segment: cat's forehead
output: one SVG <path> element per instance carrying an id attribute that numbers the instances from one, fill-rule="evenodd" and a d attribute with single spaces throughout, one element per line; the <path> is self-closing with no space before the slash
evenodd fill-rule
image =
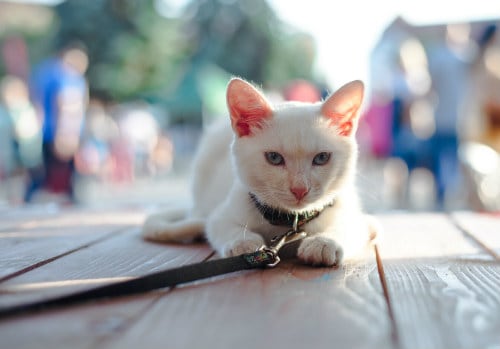
<path id="1" fill-rule="evenodd" d="M 275 109 L 273 117 L 258 135 L 258 142 L 261 147 L 272 149 L 289 153 L 310 153 L 321 151 L 332 150 L 338 146 L 338 141 L 342 142 L 341 137 L 339 137 L 326 118 L 322 116 L 320 111 L 321 105 L 303 104 L 297 104 L 291 105 L 289 104 L 279 109 Z"/>
<path id="2" fill-rule="evenodd" d="M 275 117 L 280 118 L 296 118 L 312 117 L 316 117 L 320 115 L 321 103 L 313 103 L 291 102 L 287 102 L 282 104 L 277 105 L 273 108 Z"/>
<path id="3" fill-rule="evenodd" d="M 273 117 L 271 121 L 271 128 L 274 128 L 273 133 L 282 135 L 282 136 L 287 138 L 294 137 L 301 135 L 309 135 L 317 131 L 318 127 L 322 129 L 322 124 L 326 124 L 326 119 L 321 114 L 321 103 L 316 104 L 295 102 L 289 102 L 274 109 Z"/>

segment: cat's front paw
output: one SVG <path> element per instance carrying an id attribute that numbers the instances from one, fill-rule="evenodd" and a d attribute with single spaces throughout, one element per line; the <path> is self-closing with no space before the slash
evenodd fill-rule
<path id="1" fill-rule="evenodd" d="M 306 238 L 302 241 L 297 252 L 298 258 L 305 263 L 317 266 L 323 265 L 324 266 L 337 266 L 342 262 L 343 254 L 343 250 L 341 246 L 336 243 L 333 239 L 322 236 L 315 236 Z"/>
<path id="2" fill-rule="evenodd" d="M 237 240 L 227 243 L 224 248 L 224 257 L 230 257 L 248 253 L 252 253 L 259 249 L 264 244 L 264 240 L 260 236 L 249 239 L 245 239 Z"/>

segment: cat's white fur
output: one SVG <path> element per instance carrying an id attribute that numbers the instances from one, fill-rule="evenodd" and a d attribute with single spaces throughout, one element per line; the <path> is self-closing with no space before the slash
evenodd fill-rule
<path id="1" fill-rule="evenodd" d="M 306 263 L 316 265 L 336 265 L 345 257 L 355 256 L 365 247 L 374 232 L 368 218 L 362 213 L 356 192 L 355 175 L 358 150 L 354 135 L 359 117 L 359 110 L 363 95 L 363 84 L 358 81 L 350 82 L 323 102 L 314 104 L 290 102 L 273 107 L 259 91 L 243 80 L 233 78 L 228 87 L 228 103 L 233 128 L 227 121 L 210 128 L 201 142 L 194 166 L 192 187 L 193 207 L 187 212 L 173 210 L 148 217 L 143 227 L 143 236 L 147 239 L 161 241 L 178 241 L 194 239 L 204 233 L 212 246 L 221 256 L 231 256 L 254 251 L 278 234 L 286 232 L 289 228 L 272 225 L 263 217 L 249 197 L 249 193 L 253 193 L 261 203 L 286 211 L 299 212 L 325 208 L 320 215 L 302 227 L 309 234 L 300 244 L 296 252 L 298 258 Z M 285 164 L 280 166 L 272 165 L 267 161 L 264 154 L 273 151 L 284 156 Z M 331 152 L 331 158 L 324 166 L 313 165 L 313 158 L 320 152 Z M 292 188 L 307 188 L 307 193 L 301 201 L 292 192 Z"/>

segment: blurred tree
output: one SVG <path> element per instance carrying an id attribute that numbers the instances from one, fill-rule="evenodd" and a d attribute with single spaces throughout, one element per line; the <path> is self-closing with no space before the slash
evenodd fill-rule
<path id="1" fill-rule="evenodd" d="M 239 76 L 267 87 L 280 88 L 294 78 L 313 79 L 313 65 L 315 57 L 315 46 L 312 37 L 299 32 L 283 24 L 265 0 L 192 0 L 183 12 L 184 26 L 182 31 L 183 41 L 191 44 L 192 55 L 186 59 L 185 73 L 170 98 L 174 110 L 182 109 L 190 114 L 201 108 L 201 97 L 197 88 L 200 84 L 197 80 L 203 76 L 204 67 L 215 64 L 232 75 Z M 185 119 L 191 119 L 190 115 L 173 113 Z M 181 107 L 191 101 L 189 109 Z"/>
<path id="2" fill-rule="evenodd" d="M 197 42 L 197 48 L 192 58 L 197 64 L 209 61 L 213 62 L 232 74 L 244 77 L 260 84 L 279 85 L 285 83 L 291 78 L 313 78 L 312 68 L 315 56 L 315 49 L 312 37 L 293 29 L 280 21 L 266 0 L 193 0 L 187 8 L 184 15 L 187 20 L 186 40 Z"/>
<path id="3" fill-rule="evenodd" d="M 315 53 L 314 42 L 310 36 L 296 31 L 282 23 L 265 0 L 191 0 L 180 17 L 162 17 L 156 9 L 157 2 L 169 0 L 70 0 L 62 3 L 55 8 L 59 23 L 55 38 L 58 48 L 74 40 L 80 41 L 87 47 L 90 61 L 88 76 L 91 94 L 119 100 L 141 97 L 165 103 L 173 122 L 197 122 L 201 120 L 202 99 L 199 87 L 206 66 L 216 65 L 229 74 L 239 76 L 268 87 L 282 87 L 291 79 L 313 79 L 312 69 Z"/>
<path id="4" fill-rule="evenodd" d="M 158 15 L 151 1 L 123 0 L 70 0 L 62 3 L 55 8 L 60 24 L 56 40 L 59 47 L 75 40 L 81 41 L 87 48 L 91 64 L 89 68 L 88 77 L 92 94 L 120 100 L 124 99 L 135 98 L 146 93 L 160 89 L 171 79 L 180 63 L 188 55 L 187 48 L 178 35 L 178 20 L 168 20 Z"/>

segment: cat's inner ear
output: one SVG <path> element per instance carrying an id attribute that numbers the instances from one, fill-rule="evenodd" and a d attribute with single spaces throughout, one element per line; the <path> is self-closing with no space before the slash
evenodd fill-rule
<path id="1" fill-rule="evenodd" d="M 254 87 L 249 83 L 243 80 L 234 77 L 228 84 L 226 97 L 232 125 L 233 129 L 239 137 L 248 136 L 252 135 L 252 130 L 262 128 L 263 122 L 267 119 L 271 118 L 272 114 L 272 107 L 263 95 Z"/>
<path id="2" fill-rule="evenodd" d="M 342 136 L 350 136 L 354 134 L 358 123 L 360 108 L 363 101 L 364 89 L 364 85 L 362 81 L 357 80 L 346 84 L 330 96 L 323 104 L 321 111 L 322 115 L 329 119 L 332 126 L 334 126 Z"/>

